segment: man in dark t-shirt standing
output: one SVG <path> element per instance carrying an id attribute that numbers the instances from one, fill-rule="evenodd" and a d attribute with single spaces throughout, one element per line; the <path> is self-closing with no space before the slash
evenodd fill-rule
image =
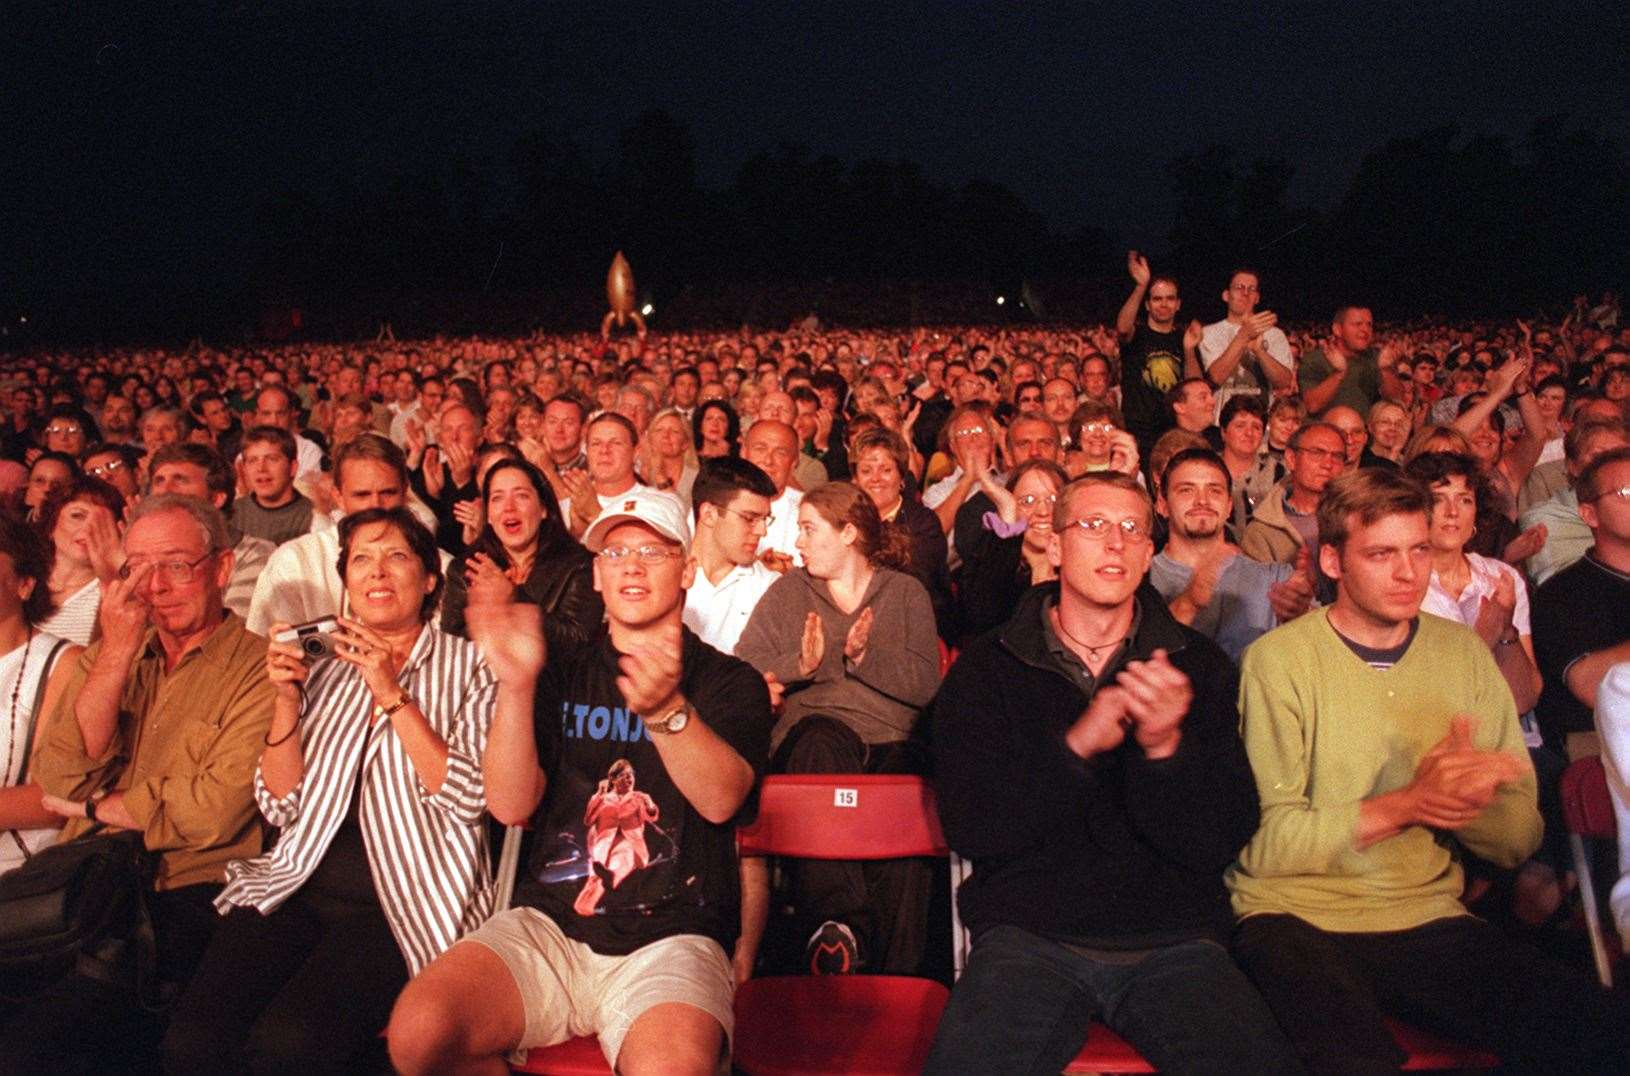
<path id="1" fill-rule="evenodd" d="M 1166 399 L 1166 394 L 1186 376 L 1186 368 L 1196 377 L 1200 372 L 1196 350 L 1201 336 L 1201 326 L 1195 321 L 1185 333 L 1176 328 L 1176 317 L 1181 306 L 1177 281 L 1167 276 L 1152 277 L 1147 260 L 1135 250 L 1128 253 L 1128 270 L 1134 281 L 1134 287 L 1117 315 L 1116 331 L 1122 341 L 1120 353 L 1120 379 L 1122 410 L 1128 429 L 1137 440 L 1140 453 L 1146 460 L 1155 440 L 1174 424 Z M 1138 319 L 1140 303 L 1147 314 L 1143 320 Z"/>
<path id="2" fill-rule="evenodd" d="M 536 608 L 471 601 L 468 625 L 504 687 L 511 664 L 536 675 L 531 721 L 499 707 L 483 763 L 489 809 L 502 822 L 532 821 L 535 845 L 518 881 L 514 903 L 426 968 L 401 995 L 389 1031 L 391 1057 L 399 1072 L 457 1071 L 577 1036 L 596 1035 L 608 1062 L 617 1071 L 715 1072 L 732 1030 L 733 979 L 729 956 L 741 918 L 733 826 L 766 760 L 771 719 L 767 687 L 750 666 L 705 644 L 681 624 L 685 593 L 695 569 L 687 559 L 689 528 L 677 499 L 637 488 L 612 500 L 584 532 L 607 615 L 606 629 L 577 650 L 546 655 Z"/>

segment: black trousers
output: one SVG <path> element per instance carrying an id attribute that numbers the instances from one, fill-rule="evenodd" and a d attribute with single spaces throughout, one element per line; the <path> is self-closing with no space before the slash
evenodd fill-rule
<path id="1" fill-rule="evenodd" d="M 170 1073 L 340 1073 L 362 1071 L 383 1060 L 378 1041 L 396 998 L 409 979 L 405 963 L 380 908 L 333 904 L 298 893 L 268 916 L 247 908 L 234 908 L 222 923 L 186 993 L 177 1004 L 163 1043 L 164 1068 Z"/>
<path id="2" fill-rule="evenodd" d="M 1465 1043 L 1490 1049 L 1500 1057 L 1504 1071 L 1562 1073 L 1623 1072 L 1630 1063 L 1630 996 L 1603 991 L 1588 974 L 1507 937 L 1470 915 L 1440 920 L 1403 932 L 1330 933 L 1290 915 L 1255 915 L 1240 922 L 1234 936 L 1233 955 L 1269 1003 L 1279 1023 L 1313 1074 L 1396 1072 L 1405 1058 L 1382 1023 L 1386 1015 Z"/>
<path id="3" fill-rule="evenodd" d="M 74 973 L 5 1014 L 0 1029 L 0 1074 L 61 1074 L 158 1071 L 158 1051 L 168 1012 L 146 1010 L 132 991 Z M 149 903 L 156 938 L 161 982 L 177 987 L 189 981 L 212 936 L 219 918 L 211 905 L 221 886 L 207 883 L 153 894 Z"/>
<path id="4" fill-rule="evenodd" d="M 933 876 L 931 861 L 911 858 L 873 861 L 789 860 L 786 867 L 793 886 L 798 928 L 805 938 L 827 920 L 845 923 L 858 936 L 869 971 L 890 974 L 915 974 L 922 962 Z M 834 774 L 922 773 L 925 768 L 919 747 L 911 741 L 868 746 L 845 724 L 833 718 L 805 717 L 789 733 L 777 751 L 772 768 L 779 773 Z"/>

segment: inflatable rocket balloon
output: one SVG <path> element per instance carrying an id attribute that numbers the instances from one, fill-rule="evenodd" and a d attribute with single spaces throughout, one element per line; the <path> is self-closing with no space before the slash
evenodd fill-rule
<path id="1" fill-rule="evenodd" d="M 602 338 L 608 340 L 613 322 L 620 327 L 632 320 L 640 337 L 645 337 L 647 329 L 643 318 L 636 306 L 636 291 L 632 270 L 624 254 L 619 250 L 616 254 L 608 272 L 606 290 L 609 309 L 602 322 Z"/>

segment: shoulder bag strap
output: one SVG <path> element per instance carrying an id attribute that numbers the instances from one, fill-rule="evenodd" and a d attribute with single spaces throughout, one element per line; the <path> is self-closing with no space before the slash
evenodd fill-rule
<path id="1" fill-rule="evenodd" d="M 26 785 L 35 733 L 43 717 L 40 711 L 52 670 L 61 650 L 68 644 L 66 640 L 59 639 L 45 657 L 30 713 L 30 719 L 23 741 L 22 764 L 18 774 L 17 786 Z M 22 853 L 25 861 L 32 857 L 32 853 L 18 831 L 14 828 L 5 831 Z M 25 667 L 19 669 L 19 676 L 27 675 Z"/>
<path id="2" fill-rule="evenodd" d="M 39 681 L 31 708 L 29 726 L 24 736 L 22 760 L 22 765 L 16 784 L 20 786 L 27 784 L 27 776 L 35 734 L 44 715 L 40 712 L 54 665 L 61 650 L 67 645 L 67 641 L 59 639 L 47 654 L 40 673 Z M 19 675 L 26 675 L 27 669 L 19 669 Z"/>

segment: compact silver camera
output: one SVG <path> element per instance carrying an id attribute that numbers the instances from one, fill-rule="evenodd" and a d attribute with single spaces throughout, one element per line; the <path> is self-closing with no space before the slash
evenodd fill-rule
<path id="1" fill-rule="evenodd" d="M 335 617 L 325 617 L 307 623 L 291 627 L 274 636 L 275 642 L 296 644 L 300 648 L 303 660 L 309 664 L 335 655 L 334 633 L 339 629 Z"/>

